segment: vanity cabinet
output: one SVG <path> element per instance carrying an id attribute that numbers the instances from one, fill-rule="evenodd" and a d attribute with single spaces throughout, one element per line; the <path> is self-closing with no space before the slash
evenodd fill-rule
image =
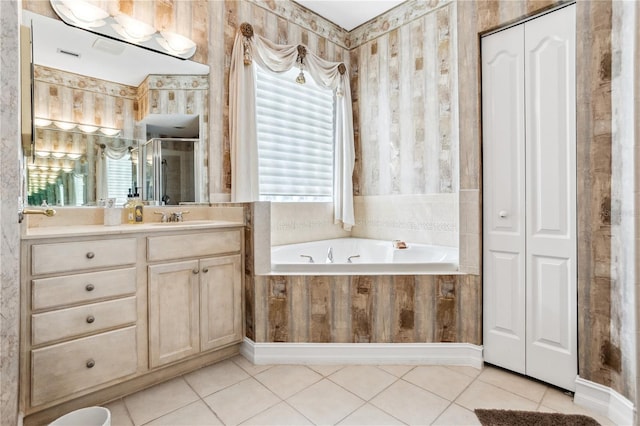
<path id="1" fill-rule="evenodd" d="M 244 229 L 241 225 L 210 227 L 149 225 L 100 228 L 97 235 L 49 236 L 22 238 L 21 343 L 21 406 L 25 415 L 25 425 L 46 423 L 64 413 L 83 406 L 100 404 L 237 354 L 243 337 L 243 272 Z"/>
<path id="2" fill-rule="evenodd" d="M 39 242 L 26 246 L 28 271 L 26 294 L 29 302 L 24 320 L 28 324 L 25 357 L 31 361 L 23 364 L 29 373 L 28 394 L 29 405 L 34 407 L 47 405 L 81 393 L 86 390 L 133 375 L 139 370 L 137 337 L 138 323 L 137 274 L 135 265 L 137 261 L 137 240 L 133 238 L 89 239 L 81 241 Z"/>
<path id="3" fill-rule="evenodd" d="M 236 230 L 195 235 L 188 238 L 180 236 L 150 237 L 148 243 L 149 260 L 180 258 L 186 256 L 201 256 L 187 260 L 152 264 L 148 267 L 149 311 L 149 362 L 152 369 L 204 351 L 215 349 L 242 340 L 242 320 L 241 275 L 241 232 Z"/>

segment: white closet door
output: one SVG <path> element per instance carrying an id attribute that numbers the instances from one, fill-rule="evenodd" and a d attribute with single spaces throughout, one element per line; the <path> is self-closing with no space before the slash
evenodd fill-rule
<path id="1" fill-rule="evenodd" d="M 524 27 L 519 25 L 482 39 L 483 163 L 484 174 L 483 189 L 483 261 L 484 268 L 483 287 L 484 308 L 483 317 L 484 339 L 484 357 L 486 361 L 525 374 L 525 218 L 524 214 L 525 200 L 525 113 L 524 64 L 523 49 Z"/>
<path id="2" fill-rule="evenodd" d="M 574 390 L 577 371 L 577 349 L 576 186 L 575 45 L 575 4 L 525 23 L 526 148 L 526 224 L 526 271 L 527 293 L 526 329 L 526 374 L 566 389 Z"/>

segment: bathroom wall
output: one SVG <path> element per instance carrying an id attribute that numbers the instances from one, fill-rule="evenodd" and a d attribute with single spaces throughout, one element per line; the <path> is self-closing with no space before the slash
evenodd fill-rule
<path id="1" fill-rule="evenodd" d="M 456 16 L 456 3 L 448 0 L 427 2 L 409 1 L 350 32 L 352 91 L 355 127 L 356 162 L 354 176 L 355 210 L 356 222 L 352 235 L 380 239 L 404 239 L 415 242 L 459 247 L 458 191 L 459 187 Z"/>
<path id="2" fill-rule="evenodd" d="M 356 171 L 354 179 L 354 191 L 356 195 L 456 193 L 458 189 L 458 142 L 457 101 L 456 6 L 454 2 L 441 0 L 429 2 L 409 2 L 369 23 L 364 24 L 350 33 L 351 47 L 354 112 L 357 116 Z"/>
<path id="3" fill-rule="evenodd" d="M 4 52 L 0 65 L 0 100 L 2 107 L 0 118 L 0 181 L 0 357 L 0 425 L 18 425 L 18 396 L 19 330 L 19 241 L 20 235 L 17 220 L 19 190 L 20 186 L 20 155 L 19 151 L 20 129 L 20 96 L 19 17 L 18 2 L 1 1 L 0 6 L 0 51 Z"/>
<path id="4" fill-rule="evenodd" d="M 612 289 L 620 293 L 619 301 L 612 303 L 611 316 L 615 325 L 611 331 L 611 341 L 623 348 L 630 348 L 621 354 L 621 371 L 625 373 L 624 386 L 634 388 L 638 403 L 638 362 L 640 358 L 638 351 L 638 314 L 636 308 L 639 294 L 638 266 L 640 262 L 638 223 L 640 212 L 636 203 L 640 198 L 640 175 L 638 171 L 640 148 L 640 126 L 636 127 L 640 113 L 640 17 L 640 4 L 636 2 L 613 2 L 612 7 L 612 27 L 611 44 L 612 48 L 611 81 L 612 115 L 612 150 L 611 161 L 612 165 L 611 188 L 611 248 L 612 254 L 611 271 Z"/>

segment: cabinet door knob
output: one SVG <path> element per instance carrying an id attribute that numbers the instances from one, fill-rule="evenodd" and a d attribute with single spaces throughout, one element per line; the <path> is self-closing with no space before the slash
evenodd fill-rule
<path id="1" fill-rule="evenodd" d="M 96 287 L 92 284 L 87 284 L 85 288 L 87 292 L 88 290 L 89 292 L 94 290 L 95 288 Z"/>
<path id="2" fill-rule="evenodd" d="M 89 259 L 93 259 L 95 257 L 95 253 L 93 252 L 88 252 L 86 255 L 87 258 Z"/>
<path id="3" fill-rule="evenodd" d="M 198 274 L 199 272 L 200 271 L 196 268 L 195 268 L 192 270 L 193 274 Z"/>
<path id="4" fill-rule="evenodd" d="M 92 359 L 91 359 L 86 362 L 86 367 L 89 368 L 93 368 L 95 365 L 95 361 Z"/>
<path id="5" fill-rule="evenodd" d="M 92 323 L 95 321 L 95 317 L 93 315 L 89 315 L 86 319 L 86 322 L 91 324 Z"/>
<path id="6" fill-rule="evenodd" d="M 204 273 L 207 273 L 208 271 L 208 267 L 207 269 L 206 267 L 202 269 L 203 274 Z"/>

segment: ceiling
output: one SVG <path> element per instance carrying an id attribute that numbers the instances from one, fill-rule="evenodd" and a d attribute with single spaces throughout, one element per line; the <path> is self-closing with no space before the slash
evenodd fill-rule
<path id="1" fill-rule="evenodd" d="M 350 31 L 357 27 L 382 14 L 405 1 L 403 0 L 296 0 L 296 2 L 346 30 Z"/>

